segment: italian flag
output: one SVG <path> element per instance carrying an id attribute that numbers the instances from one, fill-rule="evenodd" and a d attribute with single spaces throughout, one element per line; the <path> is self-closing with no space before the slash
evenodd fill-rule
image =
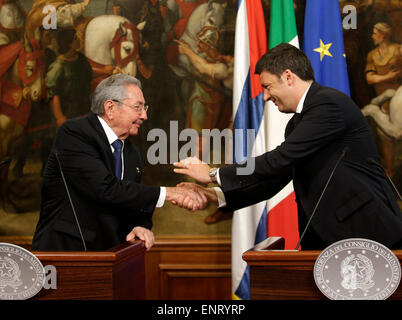
<path id="1" fill-rule="evenodd" d="M 285 238 L 285 249 L 295 250 L 299 239 L 297 209 L 292 181 L 285 188 L 268 201 L 267 230 L 268 236 L 279 236 Z M 294 11 L 292 0 L 271 0 L 271 8 L 269 38 L 269 48 L 271 49 L 281 43 L 289 43 L 299 48 L 299 44 Z M 266 135 L 267 151 L 271 151 L 283 142 L 285 129 L 287 123 L 293 115 L 279 112 L 277 107 L 270 101 L 265 106 L 266 116 L 263 117 L 266 122 Z"/>

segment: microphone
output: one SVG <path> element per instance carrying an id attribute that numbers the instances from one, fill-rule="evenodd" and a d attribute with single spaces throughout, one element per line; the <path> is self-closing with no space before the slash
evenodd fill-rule
<path id="1" fill-rule="evenodd" d="M 343 150 L 336 163 L 330 174 L 330 175 L 324 187 L 323 191 L 322 191 L 318 200 L 308 221 L 306 225 L 300 238 L 295 250 L 299 250 L 298 249 L 305 234 L 311 222 L 313 217 L 315 214 L 323 196 L 330 182 L 337 167 L 340 162 L 349 151 L 350 148 L 347 145 Z"/>
<path id="2" fill-rule="evenodd" d="M 11 158 L 10 157 L 7 157 L 3 158 L 0 162 L 0 166 L 8 164 L 11 162 Z"/>
<path id="3" fill-rule="evenodd" d="M 76 212 L 71 198 L 70 194 L 64 175 L 62 168 L 61 163 L 59 159 L 57 151 L 54 152 L 54 153 L 57 160 L 61 175 L 69 200 L 74 216 L 78 229 L 83 245 L 84 251 L 87 251 L 87 249 L 83 235 L 81 229 Z"/>
<path id="4" fill-rule="evenodd" d="M 368 158 L 367 161 L 369 164 L 373 164 L 381 168 L 383 172 L 386 176 L 391 185 L 397 194 L 400 200 L 402 201 L 402 198 L 398 190 L 394 184 L 391 178 L 388 173 L 382 165 L 372 158 Z"/>

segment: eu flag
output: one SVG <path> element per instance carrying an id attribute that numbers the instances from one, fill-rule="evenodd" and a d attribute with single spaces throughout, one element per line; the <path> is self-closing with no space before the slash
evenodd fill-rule
<path id="1" fill-rule="evenodd" d="M 342 26 L 339 3 L 339 0 L 307 0 L 306 5 L 305 13 L 303 50 L 310 60 L 314 69 L 316 81 L 322 85 L 334 88 L 341 91 L 350 96 L 350 93 L 343 39 Z"/>

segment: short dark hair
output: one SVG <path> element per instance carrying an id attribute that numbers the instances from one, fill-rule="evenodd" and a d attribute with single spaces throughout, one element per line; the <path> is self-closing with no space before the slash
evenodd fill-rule
<path id="1" fill-rule="evenodd" d="M 255 74 L 260 74 L 265 71 L 280 77 L 283 72 L 287 69 L 291 70 L 294 73 L 301 79 L 305 81 L 311 80 L 315 81 L 314 71 L 308 58 L 303 52 L 294 46 L 287 43 L 282 43 L 271 49 L 258 60 L 255 69 Z"/>

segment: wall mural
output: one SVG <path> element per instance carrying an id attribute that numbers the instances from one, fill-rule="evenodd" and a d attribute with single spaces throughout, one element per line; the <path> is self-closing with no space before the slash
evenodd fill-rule
<path id="1" fill-rule="evenodd" d="M 201 133 L 201 128 L 225 128 L 230 127 L 235 1 L 179 0 L 120 0 L 116 1 L 94 0 L 75 1 L 57 0 L 2 0 L 0 4 L 0 73 L 1 81 L 0 128 L 1 140 L 0 159 L 11 158 L 11 163 L 1 166 L 0 211 L 0 235 L 31 235 L 35 229 L 40 206 L 41 175 L 58 128 L 67 119 L 86 114 L 89 109 L 89 97 L 96 85 L 107 76 L 121 71 L 136 76 L 142 81 L 144 94 L 149 105 L 148 120 L 144 124 L 140 135 L 132 139 L 142 150 L 145 158 L 152 141 L 147 141 L 148 132 L 154 128 L 160 128 L 169 134 L 172 120 L 178 131 L 189 127 Z M 220 219 L 222 214 L 212 207 L 195 214 L 170 205 L 155 211 L 154 230 L 156 234 L 176 233 L 193 234 L 230 234 L 230 219 L 217 225 L 216 213 Z M 146 163 L 144 183 L 169 186 L 175 185 L 186 178 L 172 174 L 171 158 L 167 163 L 154 166 Z M 56 17 L 57 25 L 55 29 L 45 29 L 43 22 L 51 26 L 53 13 Z M 53 6 L 55 13 L 48 9 L 47 5 Z"/>
<path id="2" fill-rule="evenodd" d="M 109 75 L 120 72 L 134 75 L 142 81 L 145 98 L 150 107 L 147 121 L 143 124 L 140 134 L 132 139 L 142 151 L 146 160 L 147 151 L 156 141 L 147 141 L 148 133 L 155 128 L 162 128 L 170 137 L 186 128 L 191 128 L 200 133 L 202 128 L 231 128 L 231 108 L 234 35 L 237 0 L 90 0 L 78 1 L 56 0 L 0 0 L 0 158 L 11 162 L 0 167 L 0 235 L 32 235 L 38 218 L 40 204 L 41 174 L 58 128 L 67 119 L 86 114 L 89 109 L 89 97 L 97 83 Z M 340 1 L 341 7 L 352 4 L 357 8 L 357 29 L 344 30 L 345 45 L 352 96 L 367 117 L 377 141 L 384 165 L 398 187 L 401 187 L 401 133 L 402 121 L 401 56 L 402 26 L 400 1 L 382 0 L 370 1 Z M 156 235 L 169 234 L 231 234 L 231 215 L 209 207 L 199 212 L 193 213 L 168 205 L 154 211 L 154 231 Z M 142 181 L 147 184 L 171 186 L 187 179 L 173 173 L 171 163 L 177 155 L 173 153 L 173 159 L 167 158 L 167 163 L 156 165 L 146 164 Z M 299 37 L 302 44 L 305 0 L 294 0 Z M 57 29 L 44 29 L 43 18 L 49 15 L 48 24 L 53 13 L 57 16 Z M 262 0 L 268 29 L 269 26 L 269 0 Z M 204 151 L 201 136 L 198 145 L 199 154 Z M 44 9 L 51 4 L 55 11 Z M 179 148 L 185 142 L 178 141 Z"/>
<path id="3" fill-rule="evenodd" d="M 356 29 L 352 29 L 344 31 L 344 37 L 352 96 L 363 112 L 370 124 L 376 140 L 378 149 L 381 156 L 383 165 L 400 191 L 402 183 L 401 161 L 402 157 L 401 147 L 402 129 L 402 49 L 401 45 L 402 41 L 402 2 L 392 0 L 366 0 L 364 1 L 341 1 L 341 7 L 352 3 L 357 9 L 357 18 L 358 24 Z"/>

